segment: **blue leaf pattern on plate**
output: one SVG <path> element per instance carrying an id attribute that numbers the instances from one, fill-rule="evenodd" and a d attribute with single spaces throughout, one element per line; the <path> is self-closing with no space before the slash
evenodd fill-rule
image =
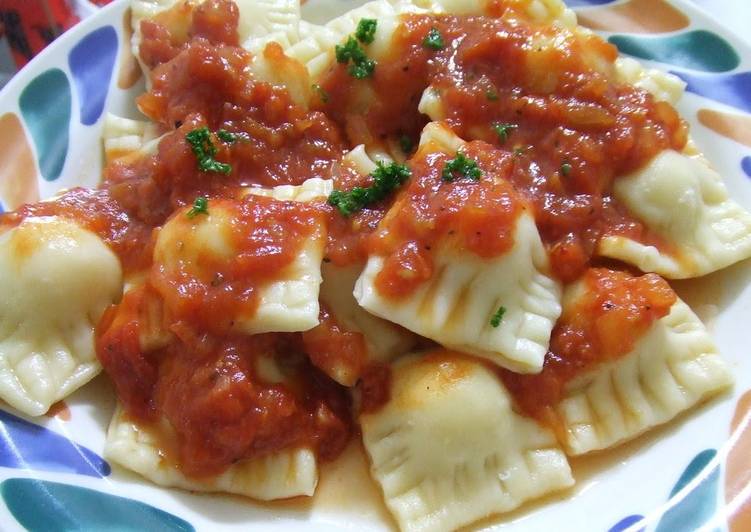
<path id="1" fill-rule="evenodd" d="M 19 98 L 19 105 L 22 115 L 36 147 L 38 163 L 43 178 L 48 181 L 53 181 L 60 177 L 68 151 L 70 118 L 72 101 L 70 84 L 63 70 L 55 68 L 45 71 L 34 78 L 25 88 Z"/>
<path id="2" fill-rule="evenodd" d="M 97 477 L 108 476 L 111 471 L 109 464 L 96 453 L 50 430 L 13 415 L 0 409 L 0 466 L 10 468 L 64 472 Z"/>
<path id="3" fill-rule="evenodd" d="M 703 74 L 690 74 L 685 72 L 673 71 L 671 72 L 683 79 L 687 84 L 686 90 L 751 113 L 751 71 L 728 74 L 717 74 L 713 75 Z"/>
<path id="4" fill-rule="evenodd" d="M 697 454 L 687 466 L 671 491 L 670 498 L 672 498 L 693 480 L 701 475 L 702 479 L 686 496 L 662 516 L 655 532 L 667 532 L 697 530 L 713 516 L 716 510 L 720 475 L 720 470 L 717 464 L 706 470 L 717 453 L 715 449 L 707 449 Z"/>
<path id="5" fill-rule="evenodd" d="M 751 156 L 745 156 L 741 161 L 741 167 L 747 176 L 751 178 Z"/>
<path id="6" fill-rule="evenodd" d="M 117 31 L 111 26 L 105 26 L 90 33 L 84 37 L 74 46 L 69 55 L 69 65 L 78 94 L 78 98 L 80 106 L 80 119 L 82 124 L 89 125 L 95 124 L 103 112 L 115 63 L 118 47 Z"/>
<path id="7" fill-rule="evenodd" d="M 28 478 L 12 478 L 0 483 L 0 492 L 10 512 L 22 526 L 31 531 L 65 530 L 69 532 L 80 531 L 116 531 L 120 532 L 171 531 L 194 532 L 194 527 L 186 521 L 174 515 L 136 500 L 112 495 L 86 488 L 60 483 Z"/>
<path id="8" fill-rule="evenodd" d="M 608 530 L 608 532 L 621 532 L 636 524 L 644 519 L 644 516 L 636 514 L 634 515 L 630 515 L 624 518 L 619 521 Z M 643 528 L 638 529 L 640 532 L 644 530 L 644 526 Z"/>

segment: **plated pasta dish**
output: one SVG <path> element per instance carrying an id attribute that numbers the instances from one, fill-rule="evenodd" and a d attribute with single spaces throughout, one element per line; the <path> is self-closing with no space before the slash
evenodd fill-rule
<path id="1" fill-rule="evenodd" d="M 99 187 L 61 190 L 56 196 L 0 215 L 0 398 L 27 415 L 40 416 L 102 371 L 110 378 L 118 401 L 104 444 L 106 459 L 165 487 L 236 494 L 263 501 L 315 495 L 320 465 L 337 459 L 351 442 L 362 441 L 370 472 L 396 525 L 403 531 L 454 530 L 576 484 L 568 458 L 613 448 L 679 416 L 731 386 L 734 379 L 704 324 L 671 287 L 672 280 L 700 277 L 751 257 L 751 214 L 734 201 L 674 107 L 684 91 L 680 79 L 619 56 L 615 47 L 579 24 L 574 13 L 558 0 L 373 0 L 319 26 L 301 19 L 299 0 L 131 0 L 132 48 L 146 76 L 146 90 L 135 100 L 140 119 L 108 115 L 103 128 L 104 171 Z"/>

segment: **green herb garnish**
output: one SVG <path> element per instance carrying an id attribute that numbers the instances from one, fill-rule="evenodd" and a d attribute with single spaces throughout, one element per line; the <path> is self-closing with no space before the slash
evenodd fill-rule
<path id="1" fill-rule="evenodd" d="M 565 177 L 569 175 L 572 169 L 572 168 L 571 164 L 567 163 L 563 163 L 560 167 L 560 173 Z"/>
<path id="2" fill-rule="evenodd" d="M 414 144 L 411 138 L 407 134 L 402 134 L 399 138 L 399 144 L 401 149 L 403 153 L 408 154 L 413 150 Z"/>
<path id="3" fill-rule="evenodd" d="M 505 306 L 500 306 L 496 312 L 493 315 L 490 320 L 490 325 L 495 328 L 499 327 L 501 323 L 506 310 Z"/>
<path id="4" fill-rule="evenodd" d="M 498 93 L 493 89 L 487 89 L 485 93 L 486 98 L 490 101 L 497 101 L 499 98 Z"/>
<path id="5" fill-rule="evenodd" d="M 393 163 L 386 165 L 379 161 L 376 169 L 370 174 L 373 179 L 373 184 L 368 187 L 355 187 L 349 191 L 334 190 L 328 197 L 328 203 L 338 209 L 343 216 L 349 216 L 367 206 L 382 200 L 399 187 L 411 176 L 411 171 L 404 165 Z"/>
<path id="6" fill-rule="evenodd" d="M 377 26 L 377 19 L 368 19 L 364 18 L 359 21 L 355 34 L 357 40 L 365 44 L 369 44 L 373 42 Z"/>
<path id="7" fill-rule="evenodd" d="M 313 84 L 312 86 L 313 90 L 317 93 L 323 104 L 328 103 L 330 98 L 328 92 L 324 89 L 318 84 Z"/>
<path id="8" fill-rule="evenodd" d="M 198 161 L 198 166 L 201 171 L 228 174 L 232 171 L 231 165 L 219 162 L 214 159 L 217 153 L 217 149 L 211 139 L 211 134 L 208 128 L 204 126 L 193 130 L 186 134 L 186 140 L 191 146 L 192 150 Z"/>
<path id="9" fill-rule="evenodd" d="M 422 43 L 424 47 L 429 49 L 436 50 L 440 50 L 444 48 L 445 44 L 440 33 L 438 29 L 433 26 L 428 32 Z"/>
<path id="10" fill-rule="evenodd" d="M 374 60 L 368 60 L 370 59 L 355 63 L 351 64 L 348 69 L 348 73 L 353 77 L 357 79 L 363 79 L 371 76 L 375 68 L 376 64 Z"/>
<path id="11" fill-rule="evenodd" d="M 526 150 L 526 148 L 518 146 L 516 147 L 515 147 L 513 151 L 514 155 L 519 156 L 521 156 L 525 154 Z"/>
<path id="12" fill-rule="evenodd" d="M 358 79 L 362 79 L 371 76 L 374 70 L 376 64 L 374 60 L 368 59 L 364 51 L 355 38 L 350 35 L 344 45 L 335 45 L 335 55 L 338 63 L 346 64 L 351 61 L 348 71 L 351 76 Z"/>
<path id="13" fill-rule="evenodd" d="M 226 143 L 231 144 L 237 141 L 239 137 L 237 134 L 228 131 L 223 129 L 219 129 L 216 133 L 217 138 Z"/>
<path id="14" fill-rule="evenodd" d="M 495 131 L 496 132 L 501 143 L 503 143 L 508 140 L 509 135 L 511 130 L 515 129 L 518 125 L 507 123 L 497 123 L 492 126 Z"/>
<path id="15" fill-rule="evenodd" d="M 200 214 L 208 214 L 208 199 L 205 197 L 197 197 L 194 201 L 192 208 L 186 213 L 188 218 L 192 218 L 191 219 Z"/>
<path id="16" fill-rule="evenodd" d="M 475 181 L 479 180 L 482 174 L 481 170 L 477 165 L 476 161 L 468 158 L 460 152 L 457 152 L 456 157 L 453 159 L 448 161 L 444 167 L 442 174 L 442 179 L 447 182 L 453 182 L 457 176 L 468 178 Z"/>

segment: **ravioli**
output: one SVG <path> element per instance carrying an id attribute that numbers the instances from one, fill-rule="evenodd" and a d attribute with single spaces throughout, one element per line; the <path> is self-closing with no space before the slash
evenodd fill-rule
<path id="1" fill-rule="evenodd" d="M 287 47 L 299 39 L 300 3 L 294 0 L 234 0 L 239 12 L 238 33 L 241 45 L 246 49 L 255 53 L 262 51 L 266 44 L 273 41 Z M 174 37 L 186 35 L 191 20 L 189 16 L 191 9 L 203 3 L 203 0 L 134 0 L 131 4 L 131 24 L 133 29 L 132 46 L 134 56 L 138 58 L 144 71 L 148 73 L 149 69 L 141 59 L 140 46 L 142 41 L 141 22 L 145 20 L 158 20 L 166 25 Z M 147 75 L 147 85 L 149 80 Z"/>
<path id="2" fill-rule="evenodd" d="M 552 433 L 535 422 L 514 412 L 509 396 L 495 376 L 481 364 L 467 357 L 444 351 L 402 359 L 393 366 L 391 397 L 388 403 L 375 413 L 363 413 L 360 417 L 364 446 L 371 460 L 371 473 L 383 490 L 385 503 L 395 517 L 401 529 L 409 532 L 455 529 L 495 513 L 510 511 L 526 501 L 570 486 L 574 483 L 569 466 Z"/>
<path id="3" fill-rule="evenodd" d="M 369 312 L 394 322 L 416 333 L 436 341 L 447 347 L 480 356 L 514 371 L 529 373 L 540 372 L 552 329 L 561 311 L 559 284 L 550 276 L 548 259 L 532 217 L 528 212 L 522 212 L 517 218 L 513 232 L 514 243 L 510 250 L 494 258 L 482 258 L 468 252 L 459 252 L 445 245 L 433 250 L 433 275 L 408 297 L 397 300 L 382 295 L 376 286 L 376 278 L 384 267 L 384 256 L 371 255 L 361 276 L 356 283 L 354 294 L 359 304 Z M 440 124 L 428 124 L 420 140 L 420 149 L 429 152 L 455 153 L 464 142 Z M 495 327 L 491 319 L 501 306 L 504 310 L 502 321 Z M 391 209 L 400 209 L 398 201 Z"/>
<path id="4" fill-rule="evenodd" d="M 293 332 L 307 330 L 317 325 L 319 310 L 318 297 L 321 280 L 320 268 L 326 239 L 327 229 L 322 216 L 316 216 L 314 226 L 309 228 L 303 244 L 292 261 L 276 279 L 258 288 L 257 302 L 241 303 L 227 318 L 233 330 L 247 334 L 256 334 L 264 332 Z M 236 234 L 235 203 L 226 201 L 211 202 L 206 214 L 190 217 L 188 208 L 177 212 L 161 229 L 155 245 L 154 258 L 156 268 L 168 275 L 186 275 L 200 279 L 205 283 L 215 283 L 216 272 L 205 266 L 208 260 L 232 265 L 239 251 L 232 237 Z M 274 201 L 303 201 L 326 195 L 331 183 L 320 179 L 311 179 L 298 186 L 280 186 L 270 190 L 247 188 L 246 194 L 266 197 Z M 268 246 L 281 245 L 283 238 L 279 234 Z M 168 312 L 172 310 L 168 301 L 166 307 Z M 252 226 L 247 231 L 252 234 Z"/>
<path id="5" fill-rule="evenodd" d="M 391 3 L 385 0 L 375 0 L 353 9 L 321 26 L 311 25 L 306 26 L 306 35 L 297 43 L 286 50 L 287 55 L 305 65 L 310 75 L 312 80 L 318 80 L 335 61 L 335 46 L 343 43 L 349 35 L 355 32 L 358 23 L 362 18 L 377 19 L 378 23 L 374 41 L 368 45 L 368 56 L 378 59 L 388 51 L 394 31 L 398 24 L 397 15 L 402 13 L 419 11 L 416 7 L 407 2 Z"/>
<path id="6" fill-rule="evenodd" d="M 676 76 L 657 69 L 647 69 L 638 61 L 632 58 L 620 57 L 615 62 L 615 74 L 617 82 L 629 84 L 647 91 L 659 101 L 665 101 L 673 105 L 677 103 L 683 95 L 685 87 L 685 82 Z"/>
<path id="7" fill-rule="evenodd" d="M 668 422 L 679 414 L 731 385 L 732 378 L 714 343 L 704 325 L 684 302 L 679 299 L 671 306 L 668 314 L 655 322 L 636 342 L 631 351 L 613 361 L 603 363 L 575 378 L 566 385 L 562 399 L 555 409 L 559 422 L 563 429 L 563 443 L 568 453 L 576 455 L 610 447 L 639 435 L 652 427 Z M 566 307 L 575 304 L 580 285 L 575 284 L 567 288 Z"/>
<path id="8" fill-rule="evenodd" d="M 150 122 L 130 119 L 107 113 L 105 117 L 102 137 L 104 145 L 105 163 L 109 164 L 115 160 L 121 160 L 146 154 L 150 155 L 156 153 L 158 144 L 161 139 L 158 135 L 158 127 Z"/>
<path id="9" fill-rule="evenodd" d="M 323 280 L 320 289 L 320 299 L 330 310 L 338 322 L 348 330 L 362 333 L 366 342 L 370 361 L 388 362 L 410 350 L 415 344 L 417 340 L 416 336 L 408 331 L 388 321 L 367 312 L 359 306 L 353 295 L 354 286 L 362 270 L 361 266 L 337 266 L 330 263 L 324 263 L 321 269 Z"/>
<path id="10" fill-rule="evenodd" d="M 621 236 L 606 236 L 599 242 L 598 249 L 599 254 L 632 264 L 646 272 L 655 272 L 672 279 L 696 277 L 721 269 L 751 256 L 751 214 L 731 199 L 720 177 L 700 155 L 691 156 L 666 149 L 646 166 L 630 175 L 617 179 L 614 185 L 614 197 L 627 206 L 632 214 L 666 242 L 668 247 L 665 251 Z"/>
<path id="11" fill-rule="evenodd" d="M 119 404 L 108 429 L 104 452 L 106 458 L 136 473 L 161 486 L 175 487 L 197 492 L 220 492 L 236 494 L 266 501 L 301 496 L 311 496 L 315 490 L 318 478 L 316 456 L 310 449 L 299 449 L 276 452 L 261 458 L 240 461 L 232 465 L 221 474 L 214 477 L 197 479 L 186 477 L 168 457 L 162 442 L 168 441 L 170 434 L 169 422 L 150 425 L 140 424 L 128 419 Z"/>
<path id="12" fill-rule="evenodd" d="M 71 222 L 55 217 L 26 218 L 20 225 L 0 234 L 0 291 L 3 295 L 0 305 L 0 397 L 23 413 L 34 416 L 45 414 L 52 404 L 67 396 L 93 378 L 101 370 L 94 349 L 94 329 L 105 308 L 119 299 L 122 291 L 122 275 L 120 263 L 111 250 L 95 235 Z"/>

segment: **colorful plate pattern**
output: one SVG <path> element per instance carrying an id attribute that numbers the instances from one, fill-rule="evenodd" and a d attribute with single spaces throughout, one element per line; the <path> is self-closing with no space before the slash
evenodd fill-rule
<path id="1" fill-rule="evenodd" d="M 0 411 L 0 529 L 6 530 L 199 530 L 203 529 L 274 530 L 391 529 L 369 486 L 350 489 L 343 467 L 333 466 L 322 473 L 322 495 L 309 502 L 261 505 L 231 497 L 199 495 L 154 487 L 120 469 L 113 469 L 100 455 L 112 405 L 111 392 L 102 378 L 95 385 L 86 387 L 44 419 L 28 420 L 3 405 Z M 720 311 L 712 323 L 722 352 L 736 369 L 736 390 L 664 428 L 605 456 L 576 460 L 573 465 L 579 484 L 575 492 L 559 501 L 550 501 L 516 513 L 493 528 L 667 532 L 701 528 L 738 532 L 751 530 L 751 371 L 744 320 L 751 310 L 751 266 L 748 262 L 677 288 L 695 308 L 711 306 Z M 134 117 L 133 98 L 142 88 L 139 71 L 130 52 L 127 2 L 117 2 L 67 33 L 16 76 L 0 94 L 0 212 L 51 195 L 61 187 L 96 185 L 102 165 L 99 140 L 105 109 Z M 702 11 L 715 3 L 671 0 L 569 0 L 583 24 L 599 32 L 624 53 L 675 73 L 686 81 L 688 93 L 679 106 L 699 144 L 723 174 L 735 198 L 751 209 L 751 47 Z M 313 21 L 353 7 L 352 1 L 309 0 L 302 11 Z M 751 13 L 751 7 L 743 0 L 719 2 L 731 17 Z M 356 464 L 363 470 L 362 458 L 355 458 Z"/>

